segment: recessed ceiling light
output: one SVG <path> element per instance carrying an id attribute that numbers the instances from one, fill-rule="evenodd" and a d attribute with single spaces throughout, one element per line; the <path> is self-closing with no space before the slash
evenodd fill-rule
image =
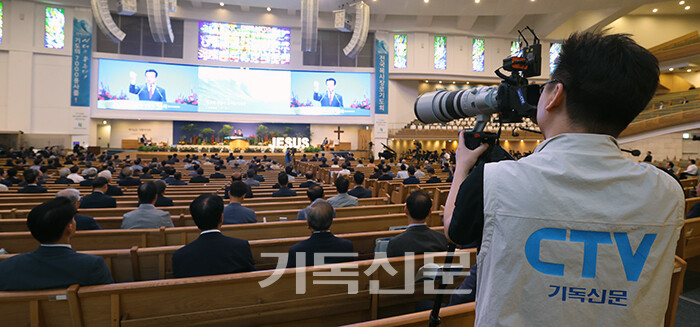
<path id="1" fill-rule="evenodd" d="M 107 121 L 105 120 L 103 120 L 103 125 L 106 125 L 107 123 Z"/>
<path id="2" fill-rule="evenodd" d="M 425 4 L 429 3 L 430 0 L 424 0 L 424 3 L 427 3 Z"/>
<path id="3" fill-rule="evenodd" d="M 454 80 L 452 84 L 456 84 L 456 80 L 455 82 Z"/>
<path id="4" fill-rule="evenodd" d="M 479 2 L 480 4 L 480 0 L 474 0 L 474 2 L 478 4 Z"/>
<path id="5" fill-rule="evenodd" d="M 669 68 L 669 71 L 673 71 L 675 69 L 673 68 Z"/>
<path id="6" fill-rule="evenodd" d="M 681 1 L 680 0 L 679 5 L 684 5 L 685 3 L 685 1 Z"/>
<path id="7" fill-rule="evenodd" d="M 439 81 L 439 84 L 442 84 L 442 81 Z"/>
<path id="8" fill-rule="evenodd" d="M 651 11 L 654 13 L 658 12 L 658 10 L 659 9 L 655 8 Z"/>
<path id="9" fill-rule="evenodd" d="M 470 84 L 470 82 L 466 82 L 466 84 Z"/>
<path id="10" fill-rule="evenodd" d="M 268 7 L 265 9 L 269 12 L 272 10 L 270 9 L 272 8 Z"/>
<path id="11" fill-rule="evenodd" d="M 225 5 L 223 4 L 225 3 L 221 2 L 218 4 L 222 7 Z"/>
<path id="12" fill-rule="evenodd" d="M 684 8 L 685 10 L 689 10 L 690 8 L 690 6 L 685 6 Z"/>
<path id="13" fill-rule="evenodd" d="M 688 74 L 689 73 L 693 71 L 691 69 L 687 69 Z"/>
<path id="14" fill-rule="evenodd" d="M 428 83 L 430 81 L 426 80 L 425 79 L 425 83 Z"/>

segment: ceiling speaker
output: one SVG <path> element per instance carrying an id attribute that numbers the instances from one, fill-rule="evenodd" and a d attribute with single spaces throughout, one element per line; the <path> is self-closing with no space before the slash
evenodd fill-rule
<path id="1" fill-rule="evenodd" d="M 357 56 L 364 46 L 368 35 L 370 15 L 369 6 L 362 1 L 350 5 L 355 7 L 355 21 L 353 30 L 353 34 L 350 40 L 343 50 L 346 56 L 353 58 Z"/>
<path id="2" fill-rule="evenodd" d="M 301 48 L 303 52 L 317 52 L 318 23 L 319 0 L 301 0 L 301 25 L 302 39 Z"/>
<path id="3" fill-rule="evenodd" d="M 108 1 L 106 0 L 91 0 L 91 5 L 94 18 L 96 23 L 99 28 L 109 39 L 115 43 L 119 43 L 125 38 L 126 34 L 117 26 L 113 20 L 109 10 Z"/>
<path id="4" fill-rule="evenodd" d="M 120 15 L 130 16 L 137 12 L 137 1 L 135 0 L 117 0 L 117 13 Z"/>

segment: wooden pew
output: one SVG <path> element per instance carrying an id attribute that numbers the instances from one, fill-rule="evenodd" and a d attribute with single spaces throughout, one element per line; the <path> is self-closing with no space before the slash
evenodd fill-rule
<path id="1" fill-rule="evenodd" d="M 417 285 L 414 294 L 378 295 L 370 291 L 370 280 L 378 281 L 381 289 L 404 289 L 404 276 L 411 276 L 426 262 L 440 263 L 444 261 L 444 253 L 361 261 L 350 263 L 282 270 L 277 280 L 268 285 L 266 280 L 274 274 L 273 270 L 213 276 L 80 287 L 76 285 L 66 290 L 30 292 L 0 292 L 0 311 L 4 323 L 12 326 L 29 325 L 32 321 L 63 326 L 179 326 L 212 325 L 257 326 L 262 324 L 278 326 L 318 326 L 339 325 L 373 319 L 383 315 L 387 309 L 400 307 L 404 313 L 412 312 L 415 301 L 432 297 L 423 293 L 422 283 Z M 332 269 L 357 272 L 357 276 L 341 278 L 357 285 L 357 292 L 349 292 L 347 283 L 328 276 Z M 389 264 L 399 273 L 393 277 L 385 269 L 368 270 L 374 264 Z M 458 251 L 463 263 L 474 259 L 474 250 Z M 45 300 L 49 296 L 65 296 L 68 300 L 52 303 Z M 57 308 L 53 310 L 44 310 L 43 304 Z"/>
<path id="2" fill-rule="evenodd" d="M 686 219 L 682 228 L 676 251 L 676 255 L 677 255 L 688 263 L 688 269 L 692 271 L 700 271 L 700 217 L 695 218 Z"/>

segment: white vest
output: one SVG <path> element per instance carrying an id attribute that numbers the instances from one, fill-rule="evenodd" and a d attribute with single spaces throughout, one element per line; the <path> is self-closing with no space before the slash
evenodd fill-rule
<path id="1" fill-rule="evenodd" d="M 615 139 L 609 136 L 592 134 L 562 134 L 547 140 L 538 146 L 532 155 L 520 160 L 486 164 L 484 172 L 484 224 L 482 245 L 477 260 L 479 267 L 476 302 L 476 326 L 661 326 L 668 299 L 676 245 L 683 222 L 684 194 L 676 181 L 664 172 L 650 165 L 635 163 L 623 157 Z"/>

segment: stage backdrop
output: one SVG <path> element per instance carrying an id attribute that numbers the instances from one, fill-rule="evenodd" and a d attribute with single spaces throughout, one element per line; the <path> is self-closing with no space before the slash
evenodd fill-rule
<path id="1" fill-rule="evenodd" d="M 247 123 L 207 122 L 177 121 L 173 121 L 173 139 L 175 144 L 214 144 L 226 141 L 225 137 L 234 135 L 240 130 L 243 136 L 249 139 L 250 145 L 268 145 L 273 137 L 310 137 L 310 124 Z"/>

